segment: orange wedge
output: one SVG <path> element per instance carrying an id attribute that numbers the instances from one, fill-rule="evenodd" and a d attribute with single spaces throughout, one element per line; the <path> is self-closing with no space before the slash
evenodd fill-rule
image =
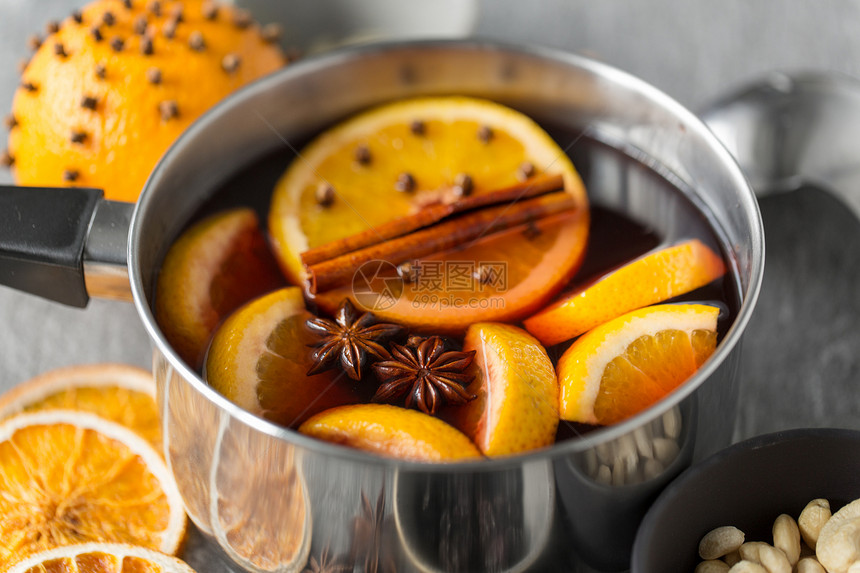
<path id="1" fill-rule="evenodd" d="M 167 339 L 185 361 L 194 368 L 200 368 L 208 344 L 215 328 L 228 314 L 249 300 L 283 285 L 283 281 L 258 225 L 258 218 L 252 209 L 240 208 L 214 215 L 199 222 L 184 232 L 167 253 L 158 278 L 155 305 L 156 318 Z"/>
<path id="2" fill-rule="evenodd" d="M 476 377 L 466 390 L 477 398 L 454 409 L 452 415 L 453 424 L 470 437 L 485 455 L 492 456 L 515 454 L 551 445 L 554 441 L 558 424 L 558 385 L 552 363 L 540 343 L 522 329 L 509 325 L 494 323 L 481 323 L 470 326 L 465 337 L 463 351 L 476 351 L 475 360 Z"/>
<path id="3" fill-rule="evenodd" d="M 161 452 L 161 431 L 155 396 L 156 389 L 152 374 L 142 369 L 124 364 L 93 364 L 73 366 L 51 370 L 22 383 L 0 397 L 0 420 L 18 413 L 55 409 L 67 409 L 88 412 L 130 428 L 153 445 L 157 451 Z"/>
<path id="4" fill-rule="evenodd" d="M 186 518 L 178 489 L 163 460 L 150 445 L 127 428 L 87 413 L 63 410 L 52 410 L 15 416 L 0 425 L 0 544 L 0 569 L 28 555 L 60 546 L 91 541 L 129 543 L 171 554 L 178 550 L 185 534 Z"/>
<path id="5" fill-rule="evenodd" d="M 334 408 L 320 413 L 307 420 L 298 430 L 302 433 L 323 440 L 390 457 L 419 461 L 453 461 L 480 458 L 480 453 L 473 443 L 461 432 L 439 419 L 415 410 L 380 404 L 361 404 Z"/>
<path id="6" fill-rule="evenodd" d="M 137 546 L 113 543 L 88 543 L 65 546 L 38 553 L 18 563 L 5 573 L 161 573 L 195 573 L 193 569 L 181 560 L 156 551 Z"/>
<path id="7" fill-rule="evenodd" d="M 316 302 L 330 314 L 346 296 L 381 317 L 431 333 L 463 333 L 468 325 L 479 321 L 516 321 L 539 309 L 570 280 L 582 261 L 589 225 L 588 201 L 580 178 L 563 150 L 533 121 L 517 111 L 489 101 L 464 97 L 427 97 L 387 104 L 359 115 L 319 135 L 293 162 L 274 190 L 269 217 L 269 228 L 276 254 L 286 274 L 299 284 L 308 278 L 300 259 L 302 251 L 347 237 L 417 211 L 427 204 L 449 201 L 467 174 L 473 196 L 515 185 L 525 174 L 562 174 L 567 192 L 573 196 L 578 209 L 564 217 L 553 217 L 482 238 L 466 247 L 412 261 L 413 274 L 400 281 L 394 269 L 400 261 L 374 269 L 358 269 L 354 280 L 365 281 L 367 275 L 380 279 L 378 294 L 386 295 L 382 304 L 369 303 L 361 288 L 378 288 L 371 284 L 346 285 L 317 295 Z M 412 190 L 398 190 L 398 183 L 407 173 L 411 178 Z M 320 188 L 333 189 L 324 205 L 318 199 Z"/>
<path id="8" fill-rule="evenodd" d="M 245 410 L 285 426 L 296 427 L 313 414 L 338 405 L 358 402 L 358 398 L 352 391 L 345 375 L 337 375 L 331 371 L 311 376 L 306 375 L 313 364 L 309 347 L 315 340 L 305 326 L 305 322 L 312 316 L 305 308 L 301 290 L 295 286 L 276 291 L 252 301 L 235 312 L 217 330 L 207 356 L 205 379 L 216 389 Z"/>
<path id="9" fill-rule="evenodd" d="M 571 339 L 603 323 L 632 310 L 664 301 L 696 289 L 722 276 L 725 272 L 725 266 L 720 256 L 698 240 L 689 240 L 648 254 L 606 275 L 600 279 L 563 297 L 540 312 L 524 321 L 525 328 L 547 346 Z"/>
<path id="10" fill-rule="evenodd" d="M 582 336 L 563 354 L 557 365 L 560 389 L 560 417 L 569 421 L 608 425 L 632 416 L 663 398 L 690 377 L 714 351 L 716 345 L 718 308 L 699 304 L 667 304 L 636 310 L 605 323 Z"/>

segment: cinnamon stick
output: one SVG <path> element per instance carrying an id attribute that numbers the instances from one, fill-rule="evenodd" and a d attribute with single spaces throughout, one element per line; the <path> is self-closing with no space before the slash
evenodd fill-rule
<path id="1" fill-rule="evenodd" d="M 552 175 L 542 174 L 525 180 L 509 187 L 482 194 L 472 195 L 451 203 L 430 205 L 412 214 L 390 221 L 354 235 L 307 250 L 300 254 L 303 265 L 309 266 L 396 238 L 426 227 L 453 215 L 488 206 L 512 202 L 542 195 L 564 189 L 563 175 Z"/>
<path id="2" fill-rule="evenodd" d="M 509 204 L 496 205 L 463 214 L 413 232 L 315 264 L 307 266 L 310 292 L 313 294 L 346 284 L 351 281 L 355 272 L 362 264 L 375 260 L 383 260 L 395 265 L 462 246 L 486 236 L 545 218 L 549 216 L 574 210 L 577 206 L 576 201 L 571 195 L 563 191 L 558 191 Z"/>

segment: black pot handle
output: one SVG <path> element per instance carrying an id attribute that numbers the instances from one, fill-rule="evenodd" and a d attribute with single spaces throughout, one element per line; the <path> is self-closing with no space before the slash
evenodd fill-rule
<path id="1" fill-rule="evenodd" d="M 0 283 L 7 286 L 75 307 L 85 307 L 89 300 L 84 273 L 84 250 L 95 213 L 104 193 L 100 190 L 85 188 L 45 188 L 0 186 Z"/>

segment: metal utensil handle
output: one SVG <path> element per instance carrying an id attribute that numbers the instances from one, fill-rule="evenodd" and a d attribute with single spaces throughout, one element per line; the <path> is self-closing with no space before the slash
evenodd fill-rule
<path id="1" fill-rule="evenodd" d="M 860 148 L 856 144 L 857 134 L 860 129 L 860 81 L 852 77 L 832 72 L 772 72 L 726 95 L 707 107 L 700 116 L 736 159 L 757 195 L 796 190 L 804 185 L 812 185 L 829 192 L 840 199 L 860 220 Z"/>
<path id="2" fill-rule="evenodd" d="M 118 203 L 104 200 L 102 190 L 85 188 L 47 188 L 0 186 L 0 284 L 68 305 L 82 308 L 86 306 L 91 296 L 130 299 L 126 261 L 127 235 L 133 204 Z"/>

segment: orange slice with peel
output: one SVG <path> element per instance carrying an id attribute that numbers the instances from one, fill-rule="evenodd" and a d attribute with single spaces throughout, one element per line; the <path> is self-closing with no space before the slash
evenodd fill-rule
<path id="1" fill-rule="evenodd" d="M 11 567 L 5 573 L 49 573 L 53 572 L 86 573 L 195 573 L 193 569 L 181 560 L 150 549 L 126 544 L 94 542 L 64 546 L 35 554 Z"/>
<path id="2" fill-rule="evenodd" d="M 147 442 L 126 428 L 90 414 L 65 410 L 53 410 L 18 415 L 0 424 L 0 533 L 0 568 L 9 565 L 28 555 L 63 545 L 91 541 L 131 543 L 170 554 L 176 553 L 185 535 L 186 517 L 177 487 L 163 460 Z"/>
<path id="3" fill-rule="evenodd" d="M 622 315 L 584 334 L 562 355 L 557 365 L 560 390 L 560 418 L 569 421 L 608 425 L 632 416 L 660 400 L 688 379 L 713 352 L 716 346 L 718 307 L 699 304 L 667 304 L 644 308 Z"/>
<path id="4" fill-rule="evenodd" d="M 309 419 L 299 428 L 299 432 L 319 439 L 390 457 L 419 461 L 454 461 L 480 458 L 481 454 L 469 438 L 453 427 L 439 419 L 418 411 L 382 404 L 359 404 L 339 407 L 324 411 Z"/>
<path id="5" fill-rule="evenodd" d="M 258 225 L 258 219 L 254 211 L 248 208 L 239 208 L 213 215 L 195 224 L 183 233 L 168 251 L 159 274 L 155 300 L 155 314 L 158 323 L 170 343 L 192 368 L 200 368 L 208 344 L 216 326 L 231 312 L 249 300 L 283 285 L 283 281 Z"/>
<path id="6" fill-rule="evenodd" d="M 356 280 L 371 274 L 379 283 L 341 286 L 315 296 L 317 304 L 330 314 L 346 296 L 383 318 L 429 333 L 462 333 L 472 322 L 518 320 L 542 307 L 573 275 L 582 261 L 589 225 L 588 201 L 580 178 L 563 150 L 531 119 L 512 109 L 486 100 L 464 97 L 424 97 L 383 105 L 345 121 L 317 137 L 301 153 L 274 188 L 268 226 L 276 255 L 288 277 L 299 284 L 308 278 L 300 259 L 302 251 L 353 235 L 420 210 L 424 205 L 449 201 L 465 174 L 469 176 L 471 193 L 478 195 L 515 185 L 525 172 L 562 174 L 566 191 L 575 199 L 577 210 L 565 217 L 554 217 L 481 238 L 464 247 L 413 260 L 413 276 L 399 281 L 395 268 L 401 260 L 373 269 L 356 269 Z M 317 190 L 328 185 L 334 190 L 330 204 L 320 205 Z M 412 191 L 397 191 L 397 182 L 407 173 L 415 184 Z M 365 295 L 385 295 L 381 301 Z M 365 285 L 370 291 L 357 294 Z"/>
<path id="7" fill-rule="evenodd" d="M 693 239 L 651 252 L 617 269 L 594 282 L 567 295 L 524 321 L 525 328 L 546 345 L 553 345 L 573 338 L 603 323 L 632 310 L 661 302 L 699 288 L 725 274 L 725 266 L 720 256 L 698 240 Z"/>
<path id="8" fill-rule="evenodd" d="M 204 377 L 213 387 L 245 410 L 285 426 L 296 427 L 313 414 L 332 407 L 359 401 L 345 375 L 339 375 L 331 371 L 311 376 L 306 375 L 313 364 L 309 347 L 316 341 L 305 327 L 305 322 L 313 316 L 306 310 L 301 290 L 296 287 L 286 287 L 254 300 L 237 310 L 217 329 L 208 353 Z"/>
<path id="9" fill-rule="evenodd" d="M 454 425 L 470 437 L 486 456 L 495 456 L 515 454 L 551 445 L 555 440 L 558 423 L 558 385 L 553 365 L 540 343 L 525 331 L 514 326 L 496 323 L 480 323 L 470 326 L 465 336 L 464 351 L 475 350 L 475 379 L 467 388 L 467 392 L 476 395 L 476 399 L 450 410 L 450 418 Z"/>
<path id="10" fill-rule="evenodd" d="M 160 452 L 161 448 L 161 431 L 155 395 L 156 389 L 153 377 L 148 371 L 124 364 L 104 364 L 78 365 L 55 369 L 41 374 L 18 385 L 0 397 L 0 420 L 18 413 L 58 409 L 74 410 L 92 413 L 129 428 L 148 441 Z"/>

